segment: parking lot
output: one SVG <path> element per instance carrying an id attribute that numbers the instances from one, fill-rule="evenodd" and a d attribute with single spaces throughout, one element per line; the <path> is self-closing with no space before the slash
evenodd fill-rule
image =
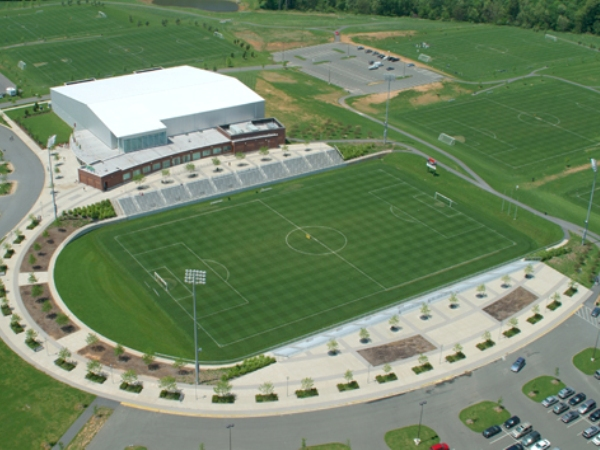
<path id="1" fill-rule="evenodd" d="M 338 86 L 353 94 L 369 94 L 386 92 L 388 88 L 388 81 L 386 75 L 391 77 L 390 90 L 399 90 L 432 83 L 443 79 L 442 75 L 402 60 L 393 62 L 381 59 L 351 44 L 341 43 L 331 43 L 321 45 L 290 50 L 273 54 L 275 62 L 288 61 L 288 67 L 299 67 L 303 72 L 327 82 Z M 373 70 L 369 70 L 370 62 L 381 62 L 382 66 Z"/>

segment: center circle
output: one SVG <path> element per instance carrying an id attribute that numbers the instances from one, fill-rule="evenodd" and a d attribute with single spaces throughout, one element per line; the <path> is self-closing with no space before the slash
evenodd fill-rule
<path id="1" fill-rule="evenodd" d="M 544 113 L 525 113 L 523 112 L 518 114 L 518 119 L 522 122 L 531 125 L 542 127 L 546 127 L 555 126 L 560 124 L 560 119 L 552 114 Z"/>
<path id="2" fill-rule="evenodd" d="M 348 241 L 345 235 L 338 230 L 330 227 L 322 226 L 306 226 L 291 230 L 286 236 L 285 240 L 289 248 L 301 254 L 323 256 L 338 253 L 344 249 Z"/>

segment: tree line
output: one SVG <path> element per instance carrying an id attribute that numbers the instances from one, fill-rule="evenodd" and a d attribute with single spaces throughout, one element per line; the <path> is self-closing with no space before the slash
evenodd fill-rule
<path id="1" fill-rule="evenodd" d="M 566 32 L 600 34 L 600 0 L 576 0 L 564 2 L 556 0 L 262 0 L 261 8 L 270 10 L 289 9 L 301 11 L 336 12 L 343 12 L 361 14 L 372 14 L 384 16 L 403 16 L 435 20 L 451 20 L 478 23 L 490 23 L 500 25 L 510 25 L 543 30 L 552 30 Z"/>

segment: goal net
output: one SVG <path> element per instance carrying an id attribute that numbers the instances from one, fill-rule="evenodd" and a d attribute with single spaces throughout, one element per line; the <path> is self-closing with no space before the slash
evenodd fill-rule
<path id="1" fill-rule="evenodd" d="M 448 145 L 454 145 L 456 140 L 451 136 L 448 135 L 444 133 L 441 133 L 438 138 L 438 140 Z"/>
<path id="2" fill-rule="evenodd" d="M 421 53 L 418 58 L 418 60 L 422 61 L 427 63 L 431 61 L 432 59 L 431 57 L 425 54 Z"/>
<path id="3" fill-rule="evenodd" d="M 434 199 L 447 205 L 450 207 L 451 207 L 456 203 L 451 199 L 443 195 L 438 192 L 436 192 L 434 196 Z"/>
<path id="4" fill-rule="evenodd" d="M 167 281 L 165 281 L 157 272 L 153 272 L 155 273 L 153 274 L 156 281 L 167 291 L 169 290 L 169 287 Z"/>
<path id="5" fill-rule="evenodd" d="M 557 42 L 557 36 L 549 34 L 545 34 L 545 39 L 550 41 Z"/>

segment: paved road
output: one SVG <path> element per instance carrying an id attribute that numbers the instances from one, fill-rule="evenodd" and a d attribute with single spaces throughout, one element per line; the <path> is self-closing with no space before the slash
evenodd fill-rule
<path id="1" fill-rule="evenodd" d="M 17 182 L 16 190 L 12 195 L 0 197 L 0 236 L 4 236 L 22 222 L 36 202 L 44 186 L 45 170 L 37 156 L 8 128 L 0 125 L 0 148 L 5 151 L 5 159 L 11 162 L 14 168 L 13 173 L 9 175 L 9 180 Z"/>
<path id="2" fill-rule="evenodd" d="M 233 448 L 247 450 L 282 449 L 297 450 L 304 436 L 309 444 L 350 441 L 354 450 L 383 450 L 387 448 L 383 440 L 385 433 L 391 429 L 418 423 L 419 402 L 426 400 L 423 423 L 435 429 L 443 440 L 447 441 L 456 449 L 500 450 L 509 445 L 511 438 L 501 437 L 489 441 L 464 427 L 457 418 L 460 410 L 469 405 L 486 399 L 496 401 L 502 396 L 506 409 L 532 423 L 542 436 L 563 449 L 590 449 L 589 445 L 578 434 L 589 425 L 582 421 L 570 427 L 556 421 L 557 417 L 529 399 L 520 392 L 524 383 L 540 375 L 553 375 L 557 366 L 563 381 L 578 390 L 599 398 L 600 382 L 579 372 L 571 363 L 572 355 L 585 347 L 593 345 L 598 328 L 574 315 L 555 330 L 518 352 L 527 358 L 527 365 L 520 374 L 510 373 L 509 367 L 516 355 L 509 355 L 506 361 L 500 360 L 472 373 L 438 385 L 386 399 L 348 407 L 308 413 L 257 419 L 221 419 L 185 417 L 166 415 L 119 406 L 113 415 L 88 448 L 90 450 L 108 450 L 121 449 L 130 444 L 144 445 L 151 449 L 171 448 L 196 450 L 201 442 L 210 450 L 227 448 L 229 435 L 225 425 L 232 423 Z"/>

